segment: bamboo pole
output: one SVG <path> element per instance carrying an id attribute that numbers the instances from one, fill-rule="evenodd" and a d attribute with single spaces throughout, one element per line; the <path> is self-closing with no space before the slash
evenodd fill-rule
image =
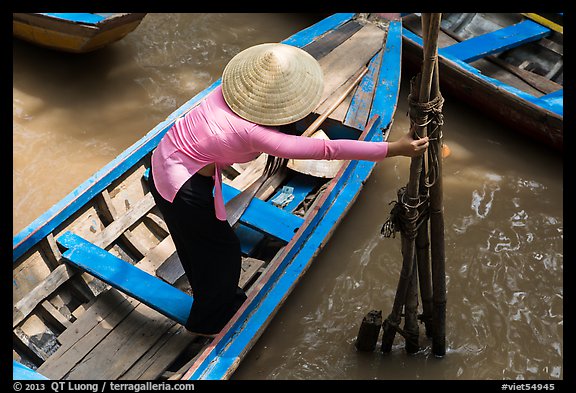
<path id="1" fill-rule="evenodd" d="M 417 266 L 417 260 L 415 255 L 413 262 L 412 274 L 409 280 L 408 285 L 405 303 L 404 336 L 406 341 L 405 348 L 407 353 L 412 354 L 416 353 L 420 350 L 419 337 L 418 314 L 418 275 L 416 274 Z"/>
<path id="2" fill-rule="evenodd" d="M 432 351 L 435 356 L 441 357 L 445 355 L 446 349 L 445 329 L 446 311 L 446 294 L 445 261 L 444 221 L 443 208 L 443 196 L 442 163 L 443 162 L 441 133 L 437 138 L 432 141 L 434 151 L 438 152 L 437 156 L 438 162 L 436 179 L 434 183 L 430 188 L 430 225 L 431 247 L 432 278 L 433 294 L 433 322 Z M 434 80 L 432 94 L 434 99 L 440 95 L 438 62 L 436 62 Z"/>
<path id="3" fill-rule="evenodd" d="M 408 288 L 413 272 L 415 253 L 415 241 L 416 233 L 406 234 L 402 232 L 402 248 L 403 262 L 400 277 L 392 310 L 383 325 L 384 330 L 381 350 L 385 353 L 390 352 L 395 335 L 400 323 L 402 309 L 405 305 Z M 440 25 L 440 14 L 422 14 L 423 24 L 427 25 L 429 17 L 429 29 L 423 29 L 423 60 L 419 91 L 419 102 L 424 103 L 429 101 L 434 69 L 437 59 L 437 38 Z M 417 207 L 419 200 L 419 190 L 420 180 L 423 164 L 423 156 L 411 158 L 409 181 L 404 195 L 407 200 L 403 202 L 409 207 L 406 215 L 409 222 L 413 222 L 417 217 Z M 411 123 L 411 131 L 415 137 L 426 137 L 426 120 L 421 124 Z"/>
<path id="4" fill-rule="evenodd" d="M 415 240 L 416 246 L 416 252 L 418 279 L 422 304 L 422 314 L 420 318 L 425 327 L 425 333 L 428 338 L 432 337 L 433 325 L 432 326 L 433 306 L 432 279 L 431 274 L 430 244 L 429 229 L 429 220 L 426 220 L 420 225 L 417 236 Z M 421 178 L 421 183 L 423 183 L 425 179 Z M 425 192 L 428 192 L 427 187 Z"/>
<path id="5" fill-rule="evenodd" d="M 427 337 L 432 337 L 433 324 L 432 326 L 433 304 L 432 284 L 431 271 L 430 248 L 429 225 L 429 221 L 425 220 L 420 226 L 415 240 L 417 259 L 418 279 L 422 303 L 422 314 L 421 319 L 425 326 L 425 333 Z M 428 160 L 424 159 L 424 169 L 421 173 L 420 182 L 420 195 L 429 196 L 428 188 L 426 183 L 428 167 Z M 430 36 L 429 30 L 430 28 L 429 17 L 423 15 L 422 22 L 422 26 L 423 36 Z M 433 77 L 431 90 L 434 91 L 436 79 Z M 436 61 L 434 71 L 439 63 Z M 428 149 L 427 156 L 432 152 Z"/>

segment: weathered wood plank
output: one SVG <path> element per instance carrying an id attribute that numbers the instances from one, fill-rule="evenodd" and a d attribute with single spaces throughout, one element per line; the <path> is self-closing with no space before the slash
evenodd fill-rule
<path id="1" fill-rule="evenodd" d="M 77 272 L 74 268 L 64 264 L 59 266 L 53 271 L 24 297 L 13 306 L 13 327 L 14 327 L 29 315 L 29 313 L 41 302 Z"/>
<path id="2" fill-rule="evenodd" d="M 130 230 L 126 229 L 119 237 L 120 240 L 138 260 L 146 254 L 149 247 L 143 243 L 139 236 L 134 236 Z M 100 209 L 100 213 L 108 225 L 116 220 L 120 217 L 113 203 L 108 190 L 103 190 L 97 199 L 97 202 Z"/>
<path id="3" fill-rule="evenodd" d="M 364 26 L 350 38 L 323 58 L 319 60 L 320 65 L 324 73 L 324 90 L 318 108 L 322 107 L 323 103 L 328 97 L 348 80 L 361 68 L 367 64 L 370 60 L 382 47 L 385 35 L 385 31 L 374 25 L 370 24 Z M 315 113 L 321 113 L 316 110 Z"/>
<path id="4" fill-rule="evenodd" d="M 94 327 L 110 310 L 115 308 L 116 304 L 125 301 L 126 296 L 120 292 L 115 290 L 109 290 L 98 297 L 92 306 L 88 310 L 87 314 L 82 317 L 82 325 L 78 327 L 79 321 L 74 322 L 74 328 L 64 331 L 59 337 L 59 341 L 64 342 L 72 343 L 78 340 L 78 335 L 84 335 Z M 135 266 L 147 272 L 152 274 L 166 257 L 175 250 L 174 245 L 171 238 L 167 238 L 153 249 L 139 262 Z M 135 300 L 132 304 L 138 304 Z"/>
<path id="5" fill-rule="evenodd" d="M 58 239 L 61 233 L 68 230 L 81 236 L 89 241 L 93 241 L 100 236 L 101 233 L 105 226 L 101 219 L 97 210 L 93 205 L 86 206 L 83 212 L 71 222 L 62 226 L 58 230 L 53 232 L 55 239 Z"/>
<path id="6" fill-rule="evenodd" d="M 157 276 L 165 281 L 170 284 L 175 284 L 178 279 L 184 275 L 184 270 L 178 256 L 177 252 L 174 252 L 167 258 L 157 270 L 156 273 Z"/>
<path id="7" fill-rule="evenodd" d="M 172 236 L 168 236 L 163 240 L 155 247 L 150 250 L 150 252 L 135 265 L 137 267 L 143 271 L 148 273 L 152 275 L 157 275 L 157 271 L 162 264 L 173 254 L 176 252 L 174 243 L 171 237 Z"/>
<path id="8" fill-rule="evenodd" d="M 287 185 L 294 188 L 294 200 L 283 209 L 291 212 L 297 207 L 317 184 L 316 179 L 300 175 L 296 175 Z M 184 275 L 184 270 L 176 253 L 173 253 L 162 265 L 157 271 L 156 275 L 172 285 Z M 262 233 L 249 227 L 239 225 L 236 232 L 241 241 L 242 251 L 249 256 L 254 247 L 265 237 Z M 246 258 L 243 260 L 255 260 L 252 258 Z M 240 281 L 242 282 L 243 276 L 241 275 Z M 251 277 L 247 277 L 249 280 Z"/>
<path id="9" fill-rule="evenodd" d="M 51 268 L 56 268 L 60 264 L 61 254 L 58 248 L 55 240 L 53 234 L 49 233 L 46 238 L 39 242 L 39 246 L 43 253 L 46 260 L 47 265 Z"/>
<path id="10" fill-rule="evenodd" d="M 563 86 L 554 82 L 551 80 L 545 77 L 535 73 L 515 66 L 495 56 L 490 55 L 485 57 L 486 60 L 499 66 L 515 75 L 534 88 L 545 94 L 556 91 L 562 88 Z M 447 29 L 441 28 L 442 32 L 452 38 L 456 42 L 462 42 L 462 38 L 453 32 Z"/>
<path id="11" fill-rule="evenodd" d="M 136 363 L 124 374 L 120 376 L 120 380 L 153 380 L 158 379 L 180 354 L 184 352 L 197 336 L 190 333 L 182 326 L 176 324 L 169 329 Z"/>
<path id="12" fill-rule="evenodd" d="M 362 28 L 362 24 L 352 19 L 336 29 L 331 31 L 302 48 L 316 59 L 320 59 L 325 56 L 355 33 Z"/>
<path id="13" fill-rule="evenodd" d="M 371 60 L 368 66 L 369 70 L 367 75 L 363 79 L 357 89 L 350 104 L 349 110 L 341 120 L 346 125 L 362 130 L 367 122 L 370 113 L 372 100 L 374 94 L 384 50 L 383 48 Z"/>
<path id="14" fill-rule="evenodd" d="M 45 318 L 60 329 L 60 331 L 64 331 L 73 324 L 67 319 L 48 301 L 44 300 L 40 305 L 41 309 L 43 310 L 43 314 Z"/>
<path id="15" fill-rule="evenodd" d="M 119 216 L 112 202 L 109 192 L 105 188 L 96 198 L 96 202 L 99 208 L 100 213 L 104 220 L 107 225 L 112 222 Z"/>
<path id="16" fill-rule="evenodd" d="M 245 189 L 261 176 L 263 172 L 267 158 L 267 154 L 260 154 L 256 159 L 252 161 L 250 165 L 246 167 L 242 173 L 232 180 L 223 179 L 223 183 L 229 184 L 231 186 L 241 191 Z"/>
<path id="17" fill-rule="evenodd" d="M 98 341 L 88 356 L 84 357 L 81 362 L 76 364 L 66 375 L 65 379 L 84 379 L 115 380 L 125 373 L 135 363 L 176 323 L 141 303 L 136 307 L 103 339 Z"/>
<path id="18" fill-rule="evenodd" d="M 168 283 L 174 285 L 185 273 L 176 251 L 162 264 L 162 266 L 156 271 L 157 275 Z M 254 258 L 246 258 L 242 257 L 242 269 L 239 281 L 239 286 L 244 287 L 247 283 L 264 263 L 265 262 Z"/>
<path id="19" fill-rule="evenodd" d="M 93 241 L 94 244 L 101 248 L 105 248 L 114 241 L 125 231 L 139 220 L 153 208 L 155 204 L 152 195 L 148 193 L 124 214 L 106 227 L 98 238 Z"/>
<path id="20" fill-rule="evenodd" d="M 62 348 L 61 353 L 65 353 L 65 359 L 58 362 L 66 366 L 59 370 L 48 369 L 48 365 L 43 366 L 49 374 L 62 376 L 74 367 L 76 376 L 84 366 L 74 366 L 90 353 L 89 357 L 96 356 L 92 351 L 96 349 L 96 344 L 100 341 L 106 341 L 111 340 L 103 334 L 101 320 L 111 329 L 115 328 L 125 316 L 140 303 L 134 299 L 129 299 L 129 305 L 124 295 L 115 290 L 110 290 L 99 298 L 95 305 L 89 309 L 83 317 L 81 322 L 77 321 L 73 327 L 62 334 L 60 338 L 68 344 L 68 348 Z M 156 353 L 154 348 L 159 348 L 160 343 L 156 343 L 154 347 L 149 348 L 143 357 L 140 353 L 130 358 L 136 363 L 134 371 L 130 370 L 124 377 L 129 378 L 140 373 L 144 379 L 156 373 L 161 373 L 174 360 L 182 346 L 191 339 L 187 333 L 169 336 L 173 333 L 167 332 L 168 336 L 159 338 L 167 344 L 176 348 L 172 351 Z M 162 260 L 166 258 L 167 253 L 173 252 L 174 246 L 171 238 L 167 238 L 156 247 L 135 266 L 145 271 L 153 272 Z M 120 314 L 110 313 L 112 310 L 119 310 Z M 125 304 L 125 307 L 120 306 L 115 303 Z M 111 292 L 116 295 L 111 297 Z M 140 348 L 140 352 L 145 350 Z"/>
<path id="21" fill-rule="evenodd" d="M 142 161 L 138 163 L 108 187 L 111 202 L 113 205 L 118 215 L 123 215 L 131 209 L 133 204 L 142 199 L 142 198 L 146 192 L 147 185 L 143 176 L 147 170 L 145 165 Z"/>
<path id="22" fill-rule="evenodd" d="M 52 356 L 38 368 L 38 372 L 52 379 L 63 379 L 74 366 L 79 362 L 125 318 L 133 311 L 137 301 L 126 297 L 113 288 L 99 296 L 99 302 L 85 312 L 81 318 L 74 322 L 72 326 L 60 335 L 58 339 L 62 344 Z"/>
<path id="23" fill-rule="evenodd" d="M 36 251 L 32 253 L 22 262 L 13 268 L 12 281 L 13 279 L 13 290 L 12 294 L 13 302 L 19 301 L 27 296 L 29 292 L 50 275 L 51 271 L 50 269 L 43 259 L 42 256 L 37 249 Z"/>
<path id="24" fill-rule="evenodd" d="M 261 260 L 253 258 L 243 258 L 242 262 L 241 275 L 239 281 L 239 287 L 244 288 L 249 283 L 259 270 L 263 267 L 265 262 Z"/>
<path id="25" fill-rule="evenodd" d="M 159 234 L 160 237 L 165 237 L 170 234 L 166 224 L 161 215 L 157 207 L 155 207 L 146 215 L 145 220 L 148 220 Z"/>

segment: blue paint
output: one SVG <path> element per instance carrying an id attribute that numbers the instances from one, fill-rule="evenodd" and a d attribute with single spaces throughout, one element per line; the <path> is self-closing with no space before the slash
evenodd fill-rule
<path id="1" fill-rule="evenodd" d="M 216 344 L 214 348 L 206 357 L 197 371 L 193 374 L 191 379 L 198 379 L 198 376 L 202 374 L 202 370 L 210 364 L 214 360 L 221 356 L 225 358 L 230 357 L 220 352 L 241 332 L 250 332 L 252 328 L 242 326 L 247 319 L 252 323 L 256 323 L 249 315 L 258 307 L 261 301 L 275 284 L 275 282 L 302 247 L 306 246 L 308 238 L 315 232 L 315 228 L 324 216 L 337 195 L 341 187 L 345 184 L 358 161 L 350 161 L 350 162 L 335 186 L 332 190 L 326 197 L 325 201 L 309 223 L 294 241 L 294 243 L 287 253 L 280 260 L 279 264 L 271 273 L 267 281 L 265 281 L 261 288 L 252 299 L 247 307 L 233 325 Z M 377 122 L 373 128 L 374 130 L 378 126 Z M 247 337 L 257 337 L 253 334 Z"/>
<path id="2" fill-rule="evenodd" d="M 241 250 L 244 255 L 250 255 L 253 253 L 256 246 L 264 237 L 262 233 L 258 231 L 240 224 L 239 224 L 235 230 L 241 244 Z M 143 179 L 147 182 L 149 178 L 150 168 L 147 168 L 143 174 Z"/>
<path id="3" fill-rule="evenodd" d="M 14 360 L 13 361 L 13 380 L 48 380 L 48 378 L 35 371 L 28 367 Z"/>
<path id="4" fill-rule="evenodd" d="M 530 20 L 525 20 L 520 23 L 502 28 L 455 44 L 442 49 L 443 54 L 457 58 L 465 62 L 469 63 L 484 57 L 526 44 L 526 43 L 538 40 L 550 34 L 551 30 L 541 25 Z"/>
<path id="5" fill-rule="evenodd" d="M 158 278 L 111 254 L 107 251 L 85 240 L 72 232 L 67 231 L 57 239 L 58 243 L 68 249 L 63 254 L 64 258 L 75 266 L 107 283 L 117 289 L 140 301 L 171 319 L 183 325 L 186 324 L 193 301 L 192 297 Z"/>
<path id="6" fill-rule="evenodd" d="M 294 188 L 293 194 L 295 198 L 283 209 L 289 212 L 293 212 L 312 190 L 316 186 L 319 184 L 319 180 L 313 177 L 301 175 L 297 175 L 286 185 Z"/>
<path id="7" fill-rule="evenodd" d="M 259 243 L 265 238 L 265 235 L 261 232 L 250 227 L 240 224 L 239 223 L 235 229 L 235 232 L 238 237 L 240 241 L 241 252 L 245 255 L 251 256 L 254 252 Z"/>
<path id="8" fill-rule="evenodd" d="M 283 43 L 299 47 L 303 47 L 314 41 L 318 37 L 328 31 L 335 29 L 349 20 L 356 15 L 353 13 L 338 13 L 330 16 L 282 41 Z"/>
<path id="9" fill-rule="evenodd" d="M 375 80 L 378 76 L 381 62 L 383 56 L 384 50 L 380 50 L 370 61 L 368 67 L 368 72 L 359 84 L 358 90 L 352 99 L 344 121 L 345 124 L 360 130 L 364 129 L 371 107 L 372 101 L 372 97 L 368 100 L 366 100 L 366 94 L 374 91 L 375 84 Z"/>
<path id="10" fill-rule="evenodd" d="M 376 115 L 380 116 L 380 132 L 376 133 L 374 141 L 379 141 L 383 140 L 383 131 L 389 128 L 396 110 L 398 97 L 400 88 L 401 68 L 401 50 L 402 44 L 401 40 L 402 24 L 400 21 L 391 21 L 389 25 L 388 36 L 383 56 L 384 60 L 380 69 L 378 83 L 370 114 L 369 119 Z"/>
<path id="11" fill-rule="evenodd" d="M 544 96 L 540 97 L 541 105 L 543 107 L 553 108 L 552 111 L 559 114 L 563 116 L 563 88 L 556 91 L 548 94 Z"/>
<path id="12" fill-rule="evenodd" d="M 87 24 L 97 24 L 101 22 L 107 18 L 100 15 L 92 13 L 40 13 L 43 15 L 58 19 L 60 19 L 72 22 Z"/>

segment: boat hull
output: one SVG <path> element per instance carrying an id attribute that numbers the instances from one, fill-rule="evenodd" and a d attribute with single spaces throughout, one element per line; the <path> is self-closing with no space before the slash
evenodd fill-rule
<path id="1" fill-rule="evenodd" d="M 141 13 L 123 14 L 93 23 L 81 22 L 70 19 L 64 19 L 42 14 L 33 14 L 13 13 L 13 35 L 17 38 L 50 49 L 73 53 L 87 53 L 104 47 L 120 40 L 139 26 L 145 14 Z"/>

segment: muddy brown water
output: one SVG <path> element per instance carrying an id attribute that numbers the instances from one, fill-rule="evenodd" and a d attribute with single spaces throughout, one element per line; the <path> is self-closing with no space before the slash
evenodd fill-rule
<path id="1" fill-rule="evenodd" d="M 563 161 L 561 155 L 521 137 L 472 108 L 447 95 L 444 107 L 444 139 L 452 152 L 444 161 L 444 207 L 447 289 L 446 356 L 438 360 L 431 353 L 431 343 L 421 334 L 422 351 L 409 357 L 404 351 L 404 343 L 397 335 L 391 354 L 357 352 L 354 344 L 362 318 L 371 309 L 381 309 L 385 318 L 391 310 L 401 267 L 400 238 L 383 238 L 379 230 L 388 217 L 397 190 L 407 184 L 410 160 L 399 156 L 379 162 L 352 209 L 231 379 L 414 380 L 489 380 L 518 379 L 556 381 L 564 379 L 563 198 Z M 17 233 L 196 94 L 219 78 L 227 61 L 242 48 L 265 42 L 278 42 L 318 20 L 318 15 L 300 14 L 148 14 L 139 28 L 121 41 L 98 52 L 78 56 L 50 51 L 13 40 L 13 234 Z M 404 75 L 399 104 L 390 138 L 395 139 L 410 126 L 407 114 L 408 75 Z"/>

